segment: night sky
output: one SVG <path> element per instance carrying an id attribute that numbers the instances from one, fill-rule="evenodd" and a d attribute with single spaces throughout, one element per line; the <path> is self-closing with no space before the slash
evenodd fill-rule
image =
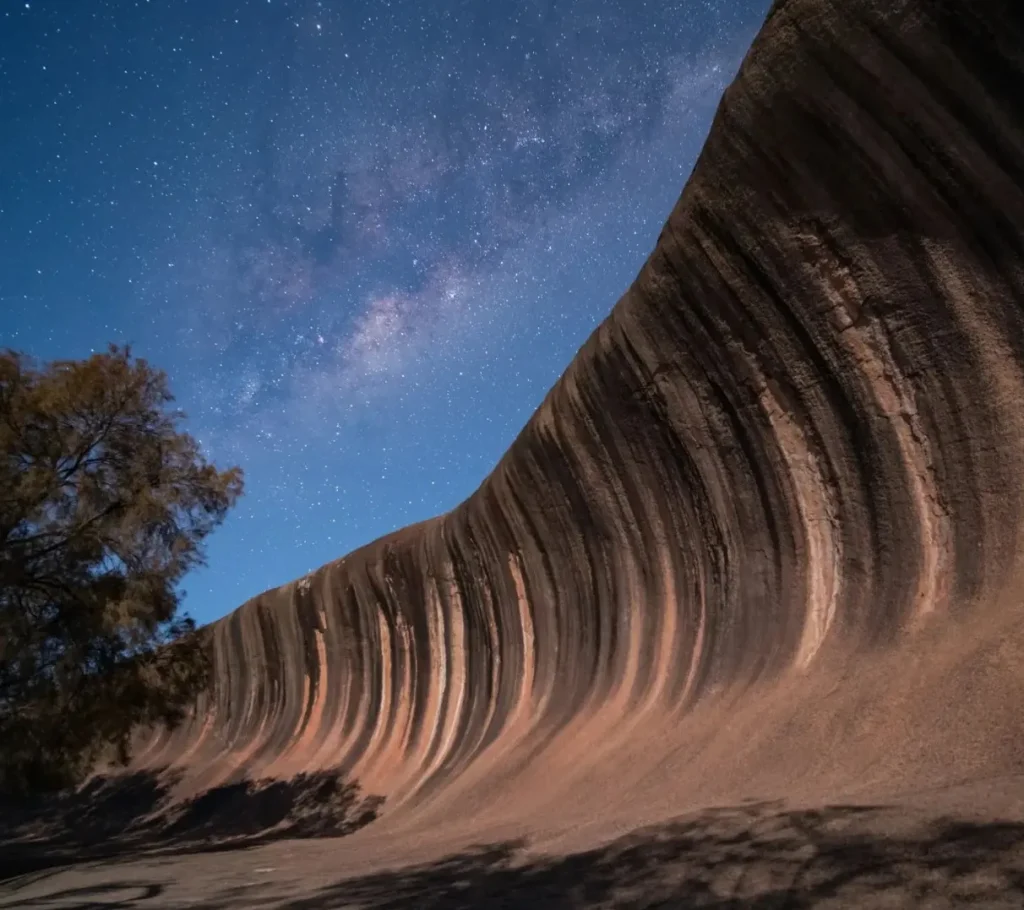
<path id="1" fill-rule="evenodd" d="M 202 623 L 400 526 L 449 510 L 479 486 L 584 341 L 635 277 L 694 164 L 718 100 L 764 17 L 770 0 L 98 0 L 0 0 L 0 343 L 44 359 L 81 357 L 117 341 L 166 371 L 189 430 L 218 464 L 245 467 L 247 494 L 210 541 L 209 566 L 186 579 L 186 609 Z"/>

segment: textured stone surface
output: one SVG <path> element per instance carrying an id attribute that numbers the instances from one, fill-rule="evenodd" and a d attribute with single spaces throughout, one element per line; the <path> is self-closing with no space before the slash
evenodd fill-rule
<path id="1" fill-rule="evenodd" d="M 384 814 L 419 809 L 422 824 L 445 792 L 448 819 L 489 811 L 511 824 L 557 802 L 564 819 L 610 814 L 651 816 L 722 793 L 787 792 L 796 779 L 829 792 L 868 782 L 932 780 L 1021 770 L 1019 598 L 1024 462 L 1024 10 L 1013 0 L 779 0 L 724 99 L 698 164 L 642 271 L 477 492 L 451 513 L 393 534 L 241 607 L 215 626 L 217 686 L 190 725 L 143 748 L 140 766 L 186 768 L 191 788 L 333 767 L 385 799 Z M 629 813 L 612 790 L 647 808 Z"/>

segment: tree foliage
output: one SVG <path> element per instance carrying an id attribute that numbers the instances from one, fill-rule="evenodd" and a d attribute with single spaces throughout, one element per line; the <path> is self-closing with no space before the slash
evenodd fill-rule
<path id="1" fill-rule="evenodd" d="M 242 493 L 240 469 L 220 471 L 204 459 L 195 440 L 177 428 L 183 415 L 172 409 L 166 376 L 124 348 L 115 347 L 80 361 L 59 361 L 41 366 L 20 353 L 0 350 L 0 791 L 30 790 L 75 784 L 106 753 L 126 761 L 133 733 L 139 726 L 179 723 L 209 680 L 209 651 L 204 634 L 180 611 L 180 579 L 204 560 L 204 541 Z"/>

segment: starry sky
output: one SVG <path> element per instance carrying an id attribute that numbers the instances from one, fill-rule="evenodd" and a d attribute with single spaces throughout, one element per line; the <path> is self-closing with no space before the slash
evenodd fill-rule
<path id="1" fill-rule="evenodd" d="M 82 357 L 114 340 L 166 371 L 189 430 L 216 463 L 245 468 L 247 494 L 210 541 L 207 566 L 185 579 L 185 610 L 208 623 L 269 587 L 282 584 L 391 530 L 451 509 L 478 487 L 585 340 L 635 277 L 691 170 L 720 97 L 767 12 L 769 0 L 16 0 L 0 0 L 0 343 L 44 359 Z"/>

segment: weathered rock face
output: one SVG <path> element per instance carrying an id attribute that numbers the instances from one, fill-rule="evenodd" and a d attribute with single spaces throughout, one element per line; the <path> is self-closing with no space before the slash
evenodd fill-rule
<path id="1" fill-rule="evenodd" d="M 241 774 L 280 775 L 337 766 L 394 805 L 530 772 L 555 777 L 568 767 L 590 766 L 628 742 L 647 764 L 710 698 L 798 683 L 831 666 L 849 674 L 858 656 L 899 647 L 961 618 L 960 630 L 998 615 L 1021 574 L 1024 444 L 1024 16 L 1014 0 L 778 0 L 722 105 L 697 166 L 646 265 L 477 493 L 451 513 L 385 538 L 246 604 L 216 626 L 217 689 L 190 726 L 150 743 L 140 762 L 188 766 L 200 786 Z M 831 731 L 833 751 L 856 734 Z"/>

